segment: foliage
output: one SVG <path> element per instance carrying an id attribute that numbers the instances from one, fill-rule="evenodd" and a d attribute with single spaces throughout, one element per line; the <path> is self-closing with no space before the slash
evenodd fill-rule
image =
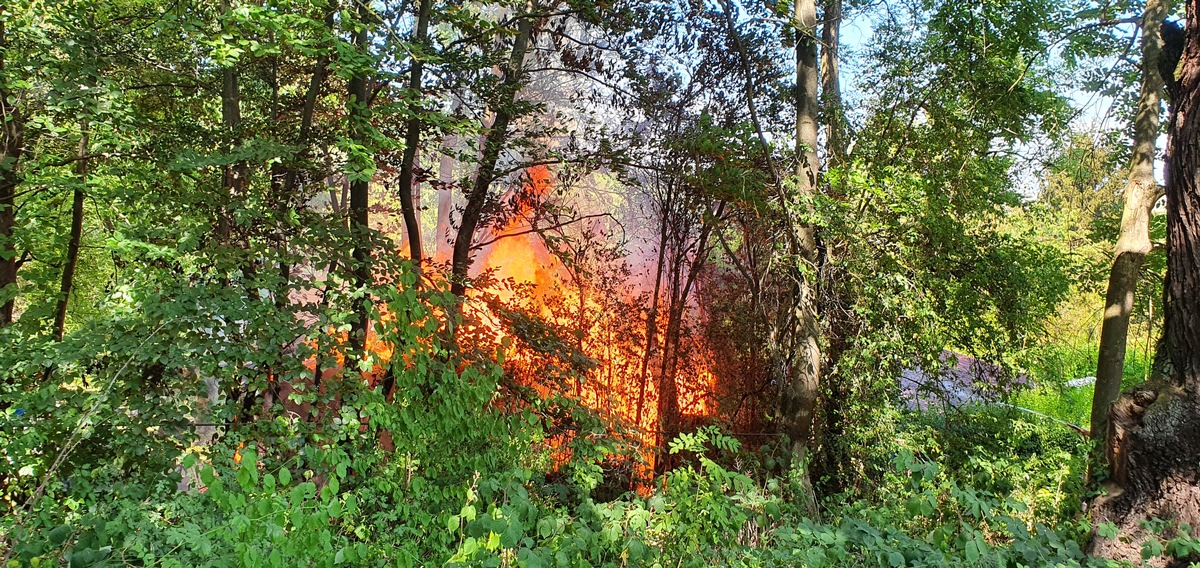
<path id="1" fill-rule="evenodd" d="M 1036 384 L 1008 401 L 1063 421 L 1082 423 L 1089 391 L 1062 386 L 1094 369 L 1093 307 L 1114 232 L 1121 151 L 1108 139 L 1072 134 L 1052 158 L 1040 202 L 1024 202 L 1016 190 L 1024 145 L 1068 133 L 1072 110 L 1060 87 L 1068 81 L 1112 83 L 1077 71 L 1111 54 L 1118 35 L 1076 29 L 1093 7 L 1082 1 L 848 3 L 872 20 L 873 39 L 861 47 L 847 160 L 822 169 L 818 196 L 786 199 L 796 157 L 791 23 L 777 13 L 786 3 L 596 2 L 434 2 L 26 0 L 0 6 L 0 111 L 24 142 L 0 164 L 1 260 L 13 268 L 0 292 L 17 317 L 0 331 L 0 556 L 15 565 L 354 566 L 876 566 L 1090 566 L 1080 547 L 1091 528 L 1080 519 L 1084 441 L 1064 426 L 1000 405 L 923 412 L 904 410 L 894 380 L 902 369 L 939 367 L 943 349 L 968 351 Z M 409 263 L 387 229 L 398 207 L 392 187 L 416 127 L 416 184 L 438 197 L 437 241 L 460 225 L 467 203 L 479 206 L 480 231 L 458 236 L 472 253 L 521 232 L 562 268 L 558 291 L 471 271 L 469 293 L 456 297 L 438 262 Z M 799 276 L 817 282 L 826 364 L 812 455 L 789 471 L 776 413 L 781 375 L 766 346 L 794 315 L 786 304 Z M 707 414 L 682 415 L 639 423 L 648 381 L 677 389 L 703 383 Z M 785 253 L 786 224 L 794 218 L 818 228 L 821 258 L 811 266 Z M 1192 554 L 1198 545 L 1185 527 L 1162 527 L 1146 554 Z M 1162 305 L 1139 306 L 1137 321 L 1149 338 Z M 601 409 L 602 395 L 639 401 L 636 412 Z M 50 331 L 60 299 L 67 303 L 64 338 Z M 669 438 L 652 472 L 646 439 Z M 523 28 L 533 46 L 529 57 L 510 61 Z M 482 138 L 499 140 L 494 165 L 479 156 Z M 808 500 L 807 467 L 819 478 L 819 502 Z M 420 4 L 431 14 L 427 38 L 416 33 Z M 1126 379 L 1137 381 L 1148 362 L 1134 355 Z M 592 224 L 579 214 L 597 203 L 607 206 Z M 81 242 L 70 242 L 75 214 L 82 216 Z M 1163 272 L 1161 255 L 1150 256 L 1148 276 Z M 75 274 L 67 274 L 71 248 L 81 250 Z M 409 84 L 416 60 L 426 74 Z"/>

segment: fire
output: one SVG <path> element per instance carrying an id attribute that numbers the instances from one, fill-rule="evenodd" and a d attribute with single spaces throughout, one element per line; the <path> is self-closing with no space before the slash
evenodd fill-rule
<path id="1" fill-rule="evenodd" d="M 488 244 L 477 254 L 475 275 L 488 274 L 502 283 L 485 290 L 506 305 L 524 304 L 530 315 L 540 317 L 559 331 L 565 347 L 590 361 L 574 380 L 557 383 L 545 379 L 537 367 L 538 351 L 514 341 L 505 357 L 510 368 L 527 370 L 516 379 L 546 396 L 556 390 L 574 398 L 621 429 L 631 430 L 650 468 L 640 473 L 648 477 L 656 464 L 655 448 L 666 445 L 663 433 L 685 431 L 685 425 L 713 418 L 717 412 L 714 396 L 717 381 L 710 365 L 714 355 L 701 345 L 690 346 L 686 354 L 677 353 L 671 374 L 662 361 L 662 340 L 667 334 L 667 317 L 658 317 L 655 330 L 647 330 L 648 294 L 628 286 L 624 289 L 600 286 L 575 266 L 576 273 L 547 248 L 543 239 L 526 220 L 535 205 L 546 199 L 554 185 L 553 173 L 545 165 L 526 169 L 528 180 L 519 190 L 521 211 L 481 240 Z M 496 318 L 481 317 L 498 337 L 509 335 Z M 674 381 L 674 400 L 662 399 L 660 385 L 671 385 L 663 380 Z M 655 333 L 658 345 L 648 356 L 646 333 Z"/>

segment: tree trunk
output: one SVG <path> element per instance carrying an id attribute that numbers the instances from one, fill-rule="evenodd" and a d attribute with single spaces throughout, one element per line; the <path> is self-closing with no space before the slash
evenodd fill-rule
<path id="1" fill-rule="evenodd" d="M 421 120 L 415 114 L 407 121 L 405 146 L 398 183 L 398 189 L 410 252 L 410 258 L 418 271 L 423 257 L 422 244 L 418 219 L 414 205 L 414 195 L 413 173 L 421 131 Z M 419 46 L 424 45 L 426 39 L 431 10 L 432 0 L 421 0 L 418 12 L 415 41 Z M 422 54 L 419 53 L 412 58 L 409 85 L 410 96 L 416 98 L 420 97 L 423 68 Z"/>
<path id="2" fill-rule="evenodd" d="M 19 110 L 13 103 L 14 99 L 6 84 L 0 84 L 0 110 L 2 114 L 2 133 L 3 139 L 0 143 L 0 328 L 13 323 L 18 269 L 19 265 L 18 254 L 13 240 L 16 221 L 15 195 L 20 182 L 18 167 L 24 153 L 24 120 Z M 5 70 L 5 56 L 8 45 L 3 18 L 0 18 L 0 71 Z M 0 4 L 0 17 L 5 8 Z"/>
<path id="3" fill-rule="evenodd" d="M 356 287 L 365 292 L 371 283 L 369 219 L 368 199 L 369 181 L 361 173 L 350 180 L 349 195 L 349 226 L 354 245 L 352 254 L 354 261 L 353 273 Z M 359 69 L 354 72 L 348 82 L 347 114 L 350 122 L 350 136 L 356 143 L 366 145 L 369 125 L 368 77 L 365 70 Z M 358 351 L 364 347 L 369 323 L 369 313 L 366 297 L 354 303 L 356 318 L 351 331 L 351 343 Z M 359 2 L 357 12 L 359 29 L 354 32 L 353 41 L 356 50 L 363 51 L 367 50 L 368 35 L 367 30 L 371 8 L 364 2 Z"/>
<path id="4" fill-rule="evenodd" d="M 1141 523 L 1152 518 L 1200 527 L 1200 308 L 1196 302 L 1200 295 L 1200 15 L 1197 11 L 1198 0 L 1189 0 L 1187 7 L 1187 41 L 1180 67 L 1177 98 L 1173 102 L 1167 154 L 1166 194 L 1167 200 L 1167 272 L 1165 281 L 1164 329 L 1157 356 L 1165 363 L 1162 376 L 1122 396 L 1113 406 L 1109 418 L 1109 447 L 1113 448 L 1113 474 L 1109 495 L 1098 500 L 1094 509 L 1096 525 L 1110 521 L 1120 530 L 1115 540 L 1094 536 L 1091 551 L 1101 556 L 1140 562 L 1140 543 L 1149 536 Z M 1170 561 L 1152 558 L 1150 564 L 1159 566 L 1186 565 L 1186 561 Z"/>
<path id="5" fill-rule="evenodd" d="M 485 138 L 483 151 L 461 220 L 453 247 L 451 274 L 451 292 L 459 297 L 465 293 L 473 239 L 488 198 L 488 192 L 494 177 L 500 153 L 507 141 L 509 123 L 513 117 L 513 103 L 522 81 L 522 68 L 529 46 L 534 22 L 530 15 L 519 19 L 517 33 L 500 89 L 500 97 L 497 101 L 495 119 Z"/>
<path id="6" fill-rule="evenodd" d="M 842 0 L 826 0 L 822 30 L 821 66 L 823 70 L 821 87 L 822 93 L 823 113 L 825 117 L 827 141 L 827 159 L 834 164 L 843 164 L 846 156 L 845 123 L 840 85 L 839 47 L 840 37 L 840 26 L 843 18 L 842 11 Z"/>
<path id="7" fill-rule="evenodd" d="M 662 352 L 663 358 L 659 381 L 659 416 L 660 450 L 680 433 L 682 413 L 679 404 L 678 369 L 680 342 L 684 317 L 690 292 L 711 251 L 708 242 L 717 221 L 723 216 L 726 202 L 721 201 L 714 208 L 711 220 L 702 220 L 703 225 L 696 241 L 696 251 L 690 263 L 686 257 L 686 248 L 680 247 L 680 257 L 674 262 L 672 291 L 668 308 L 668 320 Z M 665 473 L 668 460 L 659 460 L 656 464 L 656 473 Z"/>
<path id="8" fill-rule="evenodd" d="M 636 407 L 635 424 L 641 428 L 642 422 L 645 396 L 648 378 L 648 367 L 656 347 L 657 340 L 658 312 L 659 297 L 661 292 L 663 272 L 665 267 L 665 254 L 667 243 L 667 218 L 669 205 L 663 207 L 660 222 L 660 234 L 654 284 L 651 297 L 646 326 L 646 341 L 639 374 L 639 394 Z"/>
<path id="9" fill-rule="evenodd" d="M 451 222 L 451 214 L 453 210 L 453 198 L 455 182 L 454 177 L 456 162 L 454 156 L 450 154 L 457 146 L 457 137 L 452 135 L 446 138 L 443 144 L 443 153 L 439 160 L 437 196 L 437 221 L 435 229 L 434 260 L 438 263 L 444 263 L 451 259 L 454 234 Z"/>
<path id="10" fill-rule="evenodd" d="M 89 138 L 88 125 L 86 119 L 82 122 L 80 139 L 76 159 L 75 170 L 78 185 L 73 192 L 72 219 L 66 258 L 62 274 L 59 294 L 55 312 L 53 334 L 55 341 L 62 341 L 64 335 L 66 315 L 81 244 L 84 209 L 85 188 L 88 174 L 88 162 L 87 157 Z"/>
<path id="11" fill-rule="evenodd" d="M 785 367 L 780 370 L 783 383 L 780 405 L 785 431 L 790 438 L 790 458 L 793 464 L 805 460 L 812 430 L 821 372 L 820 333 L 814 277 L 819 254 L 815 226 L 793 217 L 788 221 L 793 234 L 789 240 L 796 260 L 790 275 L 793 280 L 786 334 L 787 353 L 779 360 Z M 796 0 L 794 4 L 794 20 L 797 25 L 796 58 L 798 95 L 797 100 L 797 154 L 799 158 L 796 174 L 796 194 L 792 197 L 802 200 L 810 200 L 817 192 L 819 165 L 816 150 L 818 143 L 818 78 L 815 0 Z"/>
<path id="12" fill-rule="evenodd" d="M 219 204 L 216 228 L 217 241 L 221 244 L 228 244 L 231 236 L 231 227 L 230 210 L 233 200 L 243 195 L 248 178 L 248 171 L 245 163 L 240 162 L 224 167 L 222 184 L 223 194 L 223 203 Z M 239 137 L 238 130 L 241 124 L 238 68 L 236 63 L 222 70 L 222 87 L 221 91 L 222 119 L 228 141 L 226 150 L 230 152 L 237 143 Z M 229 0 L 222 0 L 220 5 L 222 16 L 227 17 L 231 8 Z"/>
<path id="13" fill-rule="evenodd" d="M 1128 178 L 1124 191 L 1124 202 L 1121 228 L 1110 273 L 1103 320 L 1091 417 L 1091 435 L 1101 449 L 1108 430 L 1108 412 L 1120 393 L 1125 359 L 1129 325 L 1140 268 L 1152 247 L 1149 235 L 1149 221 L 1157 190 L 1154 167 L 1157 150 L 1156 141 L 1160 131 L 1161 94 L 1165 83 L 1157 68 L 1162 48 L 1160 25 L 1169 12 L 1169 0 L 1148 0 L 1142 20 L 1142 83 L 1133 132 L 1133 147 Z"/>

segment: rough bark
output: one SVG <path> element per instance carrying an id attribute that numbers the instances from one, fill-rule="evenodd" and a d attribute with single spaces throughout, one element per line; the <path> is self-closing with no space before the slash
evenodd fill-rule
<path id="1" fill-rule="evenodd" d="M 793 217 L 789 222 L 793 234 L 790 240 L 795 259 L 789 313 L 785 319 L 787 328 L 777 342 L 787 346 L 787 355 L 780 360 L 784 382 L 780 408 L 786 432 L 791 440 L 791 459 L 795 462 L 805 460 L 811 434 L 821 371 L 821 355 L 817 306 L 814 277 L 818 254 L 816 230 L 813 225 Z M 819 165 L 816 151 L 818 143 L 818 68 L 816 32 L 816 12 L 814 0 L 796 0 L 794 4 L 794 22 L 796 26 L 797 108 L 797 147 L 798 163 L 795 175 L 795 199 L 802 201 L 811 199 L 817 191 Z"/>
<path id="2" fill-rule="evenodd" d="M 822 102 L 826 126 L 827 158 L 832 164 L 841 164 L 845 162 L 846 148 L 845 123 L 840 85 L 840 67 L 839 62 L 840 40 L 840 26 L 843 18 L 842 11 L 842 0 L 826 0 L 822 30 L 821 68 L 823 72 L 821 76 Z"/>
<path id="3" fill-rule="evenodd" d="M 3 138 L 0 142 L 0 298 L 5 298 L 0 304 L 0 328 L 13 322 L 19 262 L 14 237 L 16 207 L 15 198 L 20 179 L 18 167 L 25 151 L 24 140 L 24 120 L 19 108 L 12 102 L 14 98 L 6 85 L 0 83 L 0 109 L 3 122 L 1 126 Z M 0 17 L 0 71 L 4 71 L 8 44 L 3 19 Z M 0 16 L 5 9 L 0 4 Z"/>
<path id="4" fill-rule="evenodd" d="M 60 289 L 55 312 L 55 320 L 53 326 L 53 336 L 56 341 L 61 341 L 64 335 L 66 315 L 77 265 L 82 236 L 85 190 L 88 172 L 88 163 L 87 156 L 89 137 L 87 121 L 83 120 L 75 165 L 78 186 L 73 191 L 71 226 L 66 257 L 61 277 Z"/>
<path id="5" fill-rule="evenodd" d="M 500 153 L 507 142 L 509 125 L 514 115 L 513 104 L 522 82 L 524 61 L 528 51 L 534 22 L 532 16 L 526 15 L 518 21 L 516 36 L 500 89 L 499 99 L 496 104 L 494 122 L 485 136 L 482 155 L 460 221 L 453 248 L 451 272 L 451 292 L 459 297 L 465 293 L 474 235 L 488 200 L 488 192 L 496 174 L 496 167 Z"/>
<path id="6" fill-rule="evenodd" d="M 1140 269 L 1146 256 L 1152 249 L 1149 232 L 1151 210 L 1156 199 L 1157 185 L 1154 174 L 1154 164 L 1157 152 L 1156 141 L 1160 131 L 1161 95 L 1165 83 L 1157 68 L 1162 48 L 1161 23 L 1169 11 L 1169 0 L 1148 0 L 1141 23 L 1142 38 L 1142 84 L 1133 131 L 1133 150 L 1125 189 L 1121 227 L 1110 272 L 1101 335 L 1091 418 L 1091 437 L 1102 443 L 1108 430 L 1108 412 L 1120 393 L 1130 321 Z"/>
<path id="7" fill-rule="evenodd" d="M 419 267 L 423 257 L 423 252 L 419 224 L 414 203 L 414 190 L 413 175 L 422 124 L 420 118 L 415 114 L 407 121 L 405 146 L 398 183 L 399 194 L 411 259 L 415 266 Z M 424 44 L 428 31 L 432 0 L 421 0 L 419 7 L 415 38 L 419 46 Z M 420 97 L 423 68 L 422 54 L 416 54 L 412 59 L 409 82 L 410 97 Z"/>
<path id="8" fill-rule="evenodd" d="M 350 230 L 354 244 L 352 254 L 354 261 L 353 273 L 356 287 L 364 291 L 371 284 L 369 218 L 368 200 L 369 180 L 360 175 L 350 181 L 349 194 L 349 216 Z M 357 69 L 347 83 L 348 94 L 347 109 L 350 125 L 350 136 L 357 143 L 366 144 L 369 119 L 368 79 L 366 70 Z M 355 303 L 354 307 L 356 318 L 351 333 L 352 344 L 357 349 L 362 349 L 365 344 L 369 320 L 369 313 L 365 299 Z M 357 13 L 359 27 L 354 33 L 352 42 L 356 50 L 367 50 L 368 35 L 367 26 L 371 11 L 366 2 L 359 2 Z"/>
<path id="9" fill-rule="evenodd" d="M 1095 523 L 1112 522 L 1120 530 L 1115 540 L 1094 536 L 1090 549 L 1095 555 L 1140 562 L 1140 544 L 1148 535 L 1141 522 L 1156 518 L 1172 523 L 1200 526 L 1200 308 L 1196 302 L 1200 295 L 1200 14 L 1196 13 L 1198 0 L 1189 0 L 1187 7 L 1187 41 L 1179 73 L 1178 95 L 1173 101 L 1167 155 L 1166 191 L 1167 205 L 1167 273 L 1165 281 L 1164 329 L 1157 353 L 1166 364 L 1161 377 L 1124 395 L 1113 405 L 1109 418 L 1109 447 L 1113 449 L 1113 475 L 1107 496 L 1097 501 L 1093 510 Z M 1147 564 L 1158 566 L 1182 566 L 1199 559 L 1155 559 Z"/>

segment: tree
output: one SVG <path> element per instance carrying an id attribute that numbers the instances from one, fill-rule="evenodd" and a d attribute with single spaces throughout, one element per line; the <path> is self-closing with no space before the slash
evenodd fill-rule
<path id="1" fill-rule="evenodd" d="M 414 172 L 418 147 L 421 137 L 422 121 L 415 111 L 406 124 L 405 145 L 401 168 L 398 181 L 398 188 L 409 247 L 410 260 L 419 267 L 423 257 L 419 220 L 414 205 Z M 420 0 L 418 7 L 417 21 L 414 38 L 415 49 L 411 64 L 408 96 L 415 100 L 420 98 L 424 63 L 424 58 L 429 55 L 419 50 L 425 49 L 429 23 L 431 16 L 432 0 Z"/>
<path id="2" fill-rule="evenodd" d="M 531 1 L 521 7 L 522 12 L 517 15 L 517 28 L 510 56 L 503 70 L 503 77 L 493 109 L 495 114 L 492 123 L 487 129 L 482 146 L 482 154 L 471 185 L 455 239 L 451 262 L 451 292 L 460 296 L 465 293 L 474 237 L 488 200 L 488 192 L 496 176 L 497 163 L 508 140 L 510 124 L 517 113 L 514 103 L 524 79 L 524 67 L 537 15 L 529 13 L 534 7 Z"/>
<path id="3" fill-rule="evenodd" d="M 370 105 L 373 97 L 368 86 L 373 68 L 373 61 L 369 53 L 370 30 L 373 26 L 374 12 L 366 2 L 356 2 L 355 17 L 350 23 L 352 55 L 355 59 L 347 64 L 351 67 L 351 75 L 347 83 L 346 111 L 351 142 L 357 146 L 354 169 L 350 174 L 349 216 L 351 232 L 354 243 L 353 253 L 355 286 L 365 292 L 371 284 L 371 243 L 369 223 L 369 186 L 375 170 L 375 156 L 367 147 L 371 142 L 369 138 L 372 130 Z M 369 327 L 369 310 L 367 306 L 370 294 L 355 304 L 357 317 L 352 334 L 354 343 L 358 348 L 364 347 Z M 372 63 L 364 66 L 363 59 Z"/>
<path id="4" fill-rule="evenodd" d="M 22 261 L 14 243 L 14 230 L 16 222 L 16 195 L 20 182 L 19 165 L 26 151 L 24 138 L 25 132 L 24 117 L 17 98 L 10 85 L 16 82 L 7 67 L 10 59 L 8 55 L 9 45 L 7 23 L 9 12 L 0 7 L 0 104 L 3 139 L 0 144 L 0 328 L 13 322 L 18 269 Z"/>
<path id="5" fill-rule="evenodd" d="M 1158 519 L 1168 524 L 1168 532 L 1180 531 L 1180 525 L 1200 526 L 1200 429 L 1200 311 L 1195 300 L 1200 297 L 1200 4 L 1195 0 L 1186 3 L 1186 43 L 1176 75 L 1178 79 L 1172 99 L 1166 160 L 1167 240 L 1167 272 L 1164 284 L 1164 331 L 1156 351 L 1157 367 L 1154 380 L 1124 393 L 1110 409 L 1107 445 L 1112 472 L 1109 494 L 1097 500 L 1092 514 L 1097 527 L 1111 522 L 1117 530 L 1115 535 L 1093 537 L 1091 552 L 1108 558 L 1141 561 L 1141 541 L 1149 536 L 1147 520 Z"/>
<path id="6" fill-rule="evenodd" d="M 846 154 L 845 118 L 842 100 L 840 80 L 840 33 L 843 16 L 843 0 L 826 0 L 822 26 L 821 74 L 822 104 L 827 141 L 827 159 L 832 164 L 839 165 L 844 162 Z"/>
<path id="7" fill-rule="evenodd" d="M 1118 398 L 1121 388 L 1129 328 L 1140 269 L 1152 246 L 1149 233 L 1151 209 L 1159 196 L 1154 170 L 1157 153 L 1157 139 L 1160 132 L 1161 94 L 1165 83 L 1158 70 L 1162 48 L 1161 23 L 1170 11 L 1169 0 L 1149 0 L 1141 21 L 1142 48 L 1141 87 L 1133 129 L 1132 143 L 1133 149 L 1123 196 L 1124 202 L 1120 231 L 1109 276 L 1101 334 L 1090 426 L 1092 438 L 1100 445 L 1108 435 L 1108 416 L 1111 404 Z"/>
<path id="8" fill-rule="evenodd" d="M 781 205 L 787 211 L 789 230 L 787 244 L 792 260 L 788 270 L 791 279 L 789 329 L 782 330 L 775 358 L 782 371 L 781 415 L 791 444 L 791 462 L 802 465 L 806 458 L 813 426 L 822 372 L 821 332 L 817 304 L 816 275 L 818 271 L 819 244 L 815 225 L 803 218 L 802 208 L 810 205 L 817 196 L 820 165 L 817 155 L 818 141 L 819 80 L 815 0 L 795 0 L 792 15 L 795 28 L 796 86 L 796 141 L 797 169 L 790 184 L 794 184 L 793 194 Z"/>

